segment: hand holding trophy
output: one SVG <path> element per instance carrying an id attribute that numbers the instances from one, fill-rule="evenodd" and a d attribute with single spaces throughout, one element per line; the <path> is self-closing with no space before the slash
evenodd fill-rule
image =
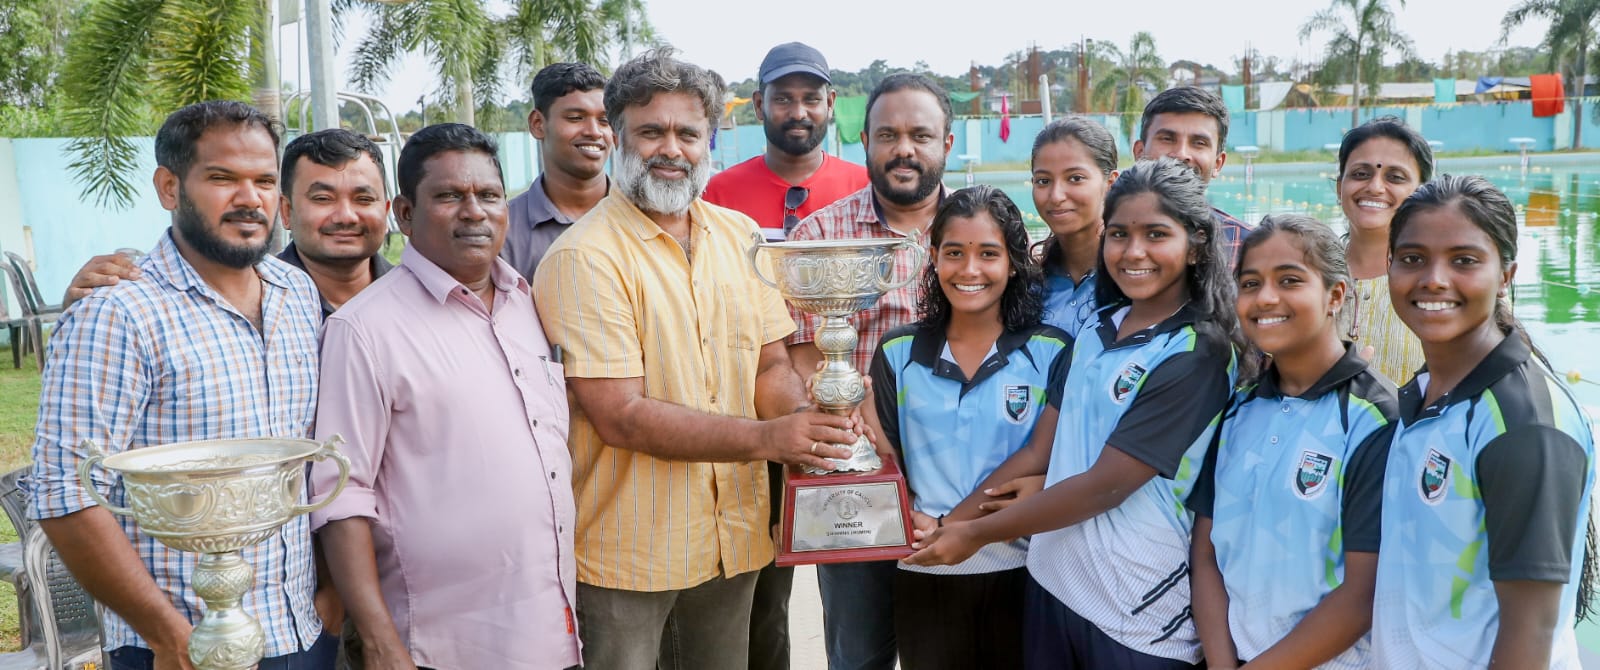
<path id="1" fill-rule="evenodd" d="M 916 273 L 898 280 L 892 279 L 895 252 L 903 247 L 918 257 L 911 267 L 920 267 L 926 253 L 915 239 L 863 239 L 765 243 L 757 239 L 747 254 L 758 279 L 775 288 L 796 308 L 823 318 L 814 342 L 824 358 L 824 365 L 810 380 L 811 395 L 820 409 L 839 416 L 851 416 L 867 395 L 864 376 L 849 363 L 859 337 L 846 317 L 874 305 L 887 292 L 917 279 Z M 833 470 L 811 467 L 786 469 L 777 566 L 805 564 L 897 559 L 910 554 L 910 508 L 904 477 L 895 461 L 881 459 L 865 435 L 859 435 L 852 444 L 840 445 L 850 450 L 849 458 L 829 460 Z M 775 279 L 765 277 L 757 257 L 765 250 L 773 259 Z"/>

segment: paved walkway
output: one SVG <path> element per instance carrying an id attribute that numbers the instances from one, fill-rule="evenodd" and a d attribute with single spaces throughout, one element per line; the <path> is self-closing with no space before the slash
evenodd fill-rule
<path id="1" fill-rule="evenodd" d="M 826 670 L 827 665 L 824 642 L 821 601 L 817 584 L 815 565 L 796 566 L 790 606 L 791 670 Z"/>

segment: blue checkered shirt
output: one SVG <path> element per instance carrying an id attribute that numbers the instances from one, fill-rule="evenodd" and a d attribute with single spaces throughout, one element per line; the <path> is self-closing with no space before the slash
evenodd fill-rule
<path id="1" fill-rule="evenodd" d="M 310 437 L 317 398 L 318 332 L 321 318 L 316 290 L 308 276 L 271 256 L 256 265 L 263 287 L 261 331 L 213 290 L 181 256 L 170 234 L 164 234 L 156 248 L 139 263 L 143 278 L 100 289 L 74 304 L 60 319 L 48 347 L 33 454 L 34 465 L 27 484 L 31 518 L 58 518 L 95 505 L 78 480 L 77 466 L 87 455 L 79 443 L 90 438 L 108 453 L 189 440 L 260 437 Z M 256 571 L 254 589 L 245 596 L 242 606 L 259 620 L 267 633 L 267 658 L 308 649 L 322 631 L 312 598 L 316 582 L 306 515 L 285 524 L 276 537 L 241 552 Z M 199 555 L 178 552 L 139 532 L 131 517 L 117 518 L 151 575 L 179 611 L 196 623 L 204 607 L 188 584 Z M 121 617 L 106 612 L 105 648 L 149 647 Z M 95 487 L 115 505 L 126 505 L 124 490 L 111 473 L 102 469 L 93 472 Z"/>

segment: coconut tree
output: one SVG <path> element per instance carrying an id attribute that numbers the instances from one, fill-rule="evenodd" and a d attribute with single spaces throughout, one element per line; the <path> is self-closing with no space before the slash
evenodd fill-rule
<path id="1" fill-rule="evenodd" d="M 1410 57 L 1413 51 L 1410 39 L 1399 30 L 1394 13 L 1383 0 L 1332 0 L 1330 6 L 1314 14 L 1300 29 L 1300 38 L 1304 40 L 1317 33 L 1331 34 L 1326 50 L 1329 60 L 1344 60 L 1349 61 L 1352 75 L 1352 106 L 1351 127 L 1358 125 L 1361 102 L 1362 73 L 1374 74 L 1370 84 L 1376 88 L 1381 68 L 1367 66 L 1380 64 L 1385 53 L 1391 51 Z M 1406 0 L 1395 0 L 1402 9 Z"/>
<path id="2" fill-rule="evenodd" d="M 211 99 L 248 99 L 254 82 L 266 80 L 256 63 L 276 60 L 268 51 L 271 43 L 252 36 L 265 28 L 263 18 L 272 0 L 101 0 L 91 3 L 68 43 L 61 82 L 66 126 L 76 139 L 69 144 L 71 172 L 97 204 L 125 208 L 131 204 L 134 188 L 128 177 L 136 164 L 135 150 L 126 137 L 150 132 L 160 111 Z M 276 106 L 263 110 L 276 115 Z"/>
<path id="3" fill-rule="evenodd" d="M 1133 35 L 1126 51 L 1109 42 L 1097 41 L 1091 45 L 1109 65 L 1093 86 L 1091 96 L 1097 107 L 1106 108 L 1119 113 L 1138 114 L 1145 106 L 1144 85 L 1160 91 L 1166 84 L 1165 64 L 1157 53 L 1153 36 L 1148 32 L 1141 31 Z"/>
<path id="4" fill-rule="evenodd" d="M 1597 33 L 1600 33 L 1600 0 L 1524 0 L 1503 16 L 1501 41 L 1506 43 L 1512 30 L 1536 17 L 1550 22 L 1542 45 L 1550 52 L 1550 68 L 1557 71 L 1560 54 L 1575 52 L 1574 84 L 1570 89 L 1574 98 L 1574 121 L 1573 140 L 1574 148 L 1582 148 L 1583 96 L 1590 50 L 1596 45 Z"/>
<path id="5" fill-rule="evenodd" d="M 572 60 L 605 66 L 607 48 L 615 42 L 647 43 L 655 39 L 641 0 L 523 0 L 512 3 L 510 12 L 502 17 L 492 16 L 478 0 L 417 0 L 379 3 L 343 0 L 348 6 L 366 5 L 374 16 L 357 46 L 349 77 L 358 89 L 371 92 L 386 84 L 392 68 L 405 54 L 419 50 L 427 54 L 439 82 L 438 97 L 452 101 L 457 120 L 470 125 L 475 120 L 474 106 L 486 103 L 497 95 L 501 62 L 513 63 L 517 80 L 525 81 L 536 71 L 552 61 Z"/>

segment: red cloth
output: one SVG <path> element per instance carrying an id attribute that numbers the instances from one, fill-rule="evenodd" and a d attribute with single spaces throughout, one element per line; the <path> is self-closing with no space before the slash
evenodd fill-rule
<path id="1" fill-rule="evenodd" d="M 724 170 L 711 178 L 703 195 L 707 202 L 738 211 L 752 218 L 765 230 L 781 231 L 785 215 L 784 200 L 791 185 L 767 168 L 764 155 L 759 155 Z M 868 178 L 864 167 L 824 153 L 824 163 L 813 175 L 798 185 L 807 189 L 809 194 L 796 213 L 799 219 L 867 186 Z"/>
<path id="2" fill-rule="evenodd" d="M 1003 143 L 1007 141 L 1010 135 L 1009 96 L 1002 96 L 1000 112 L 1001 116 L 999 132 L 999 136 Z"/>
<path id="3" fill-rule="evenodd" d="M 1560 76 L 1555 74 L 1530 75 L 1530 85 L 1533 103 L 1533 117 L 1545 117 L 1554 116 L 1564 111 L 1564 100 L 1563 83 Z"/>

